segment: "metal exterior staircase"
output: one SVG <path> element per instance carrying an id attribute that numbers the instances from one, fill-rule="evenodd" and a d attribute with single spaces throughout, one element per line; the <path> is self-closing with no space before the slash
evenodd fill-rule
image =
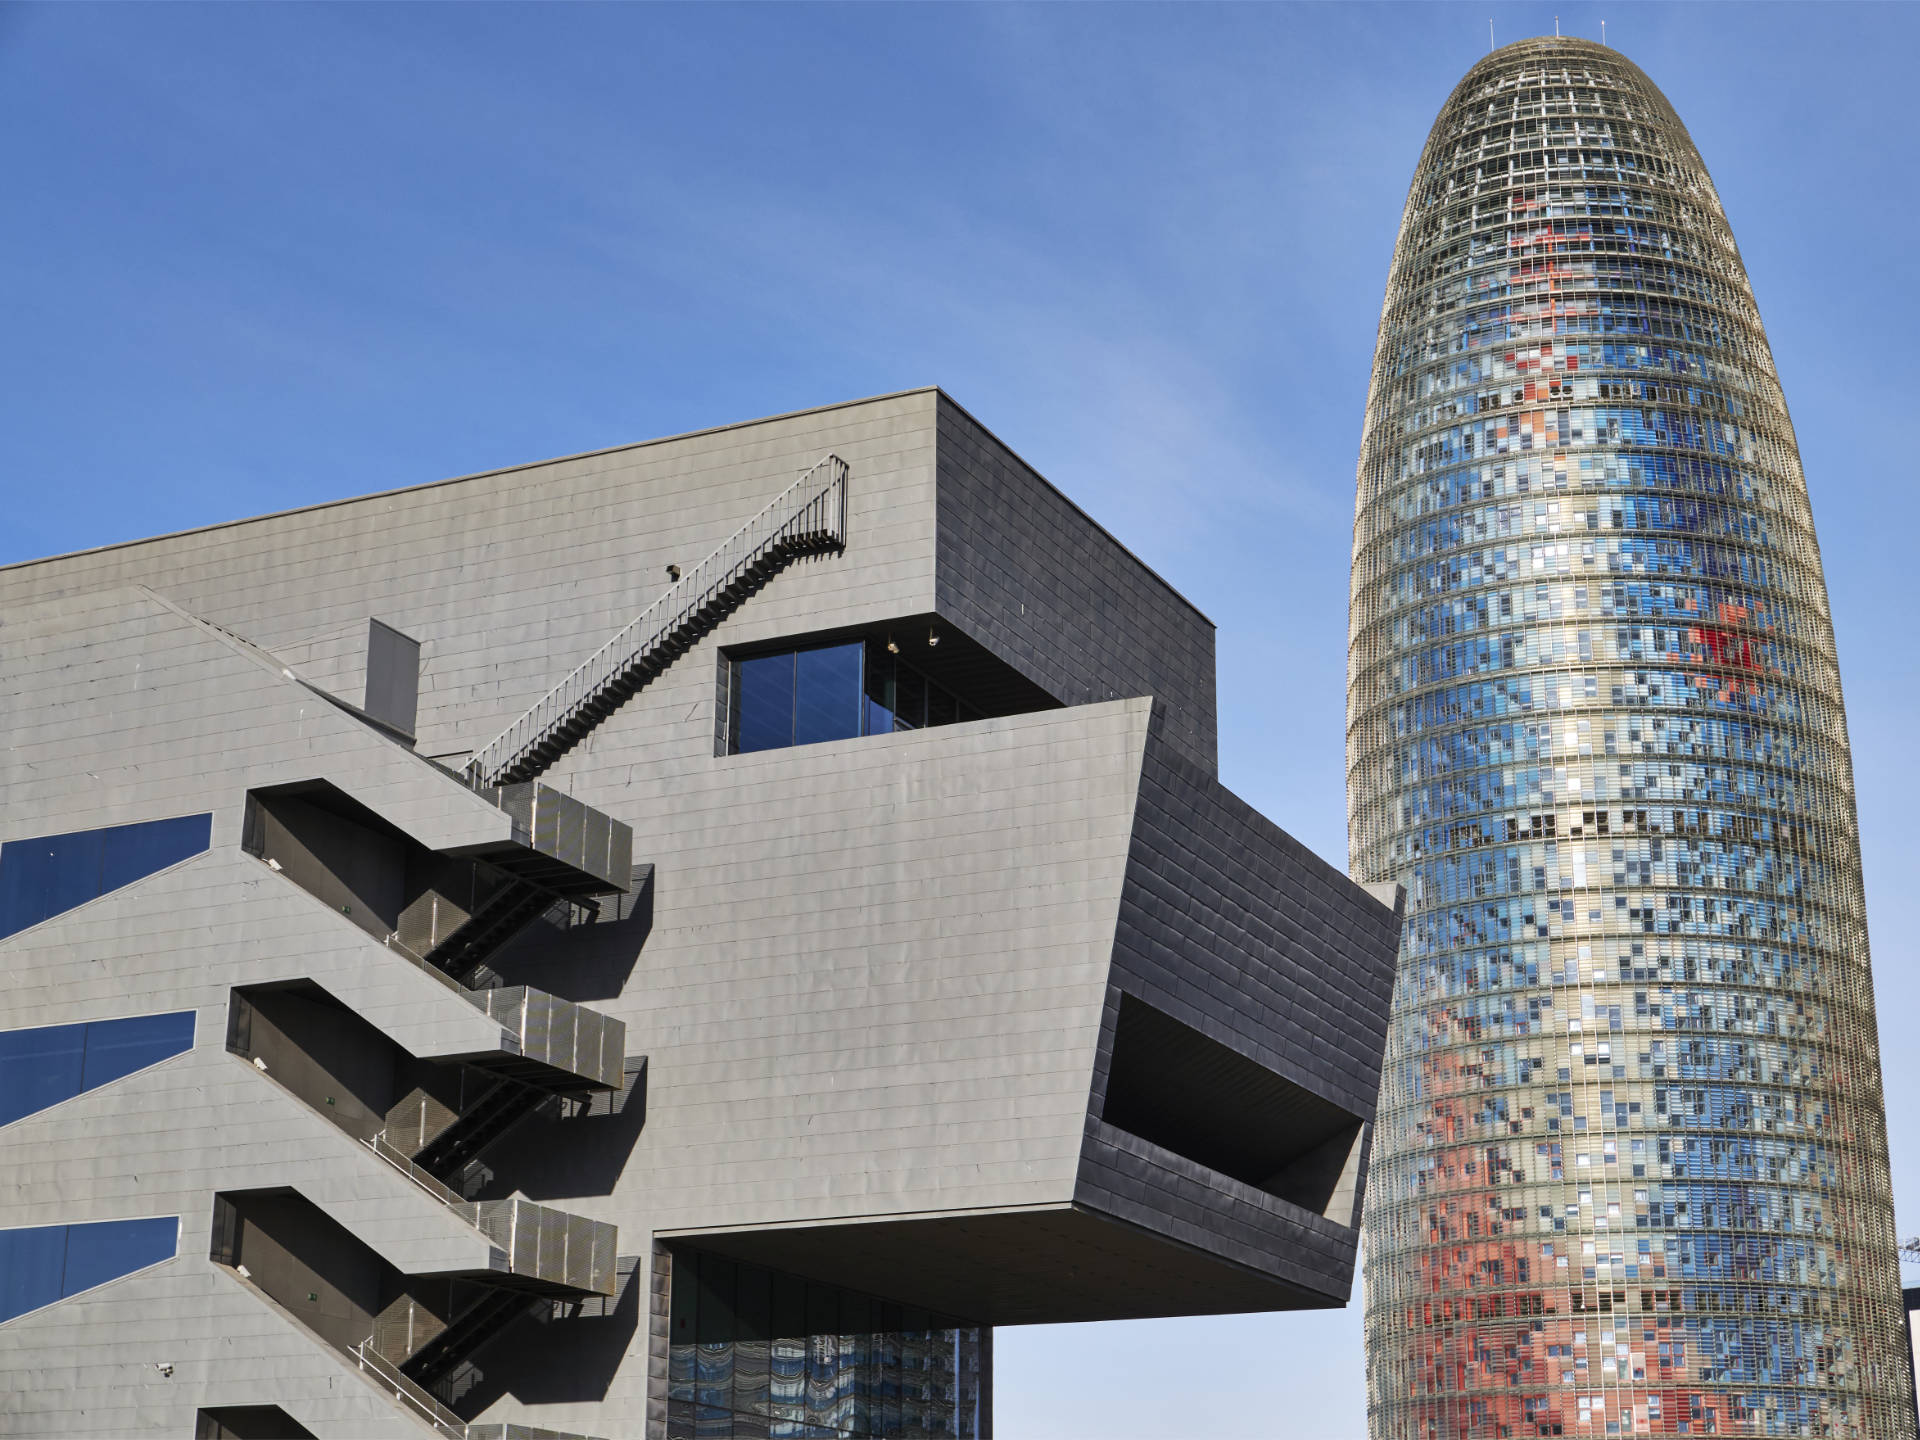
<path id="1" fill-rule="evenodd" d="M 845 549 L 847 464 L 834 454 L 824 457 L 642 612 L 495 739 L 475 753 L 466 767 L 470 782 L 486 788 L 524 781 L 539 775 L 639 689 L 689 649 L 729 609 L 797 556 Z"/>
<path id="2" fill-rule="evenodd" d="M 451 1183 L 454 1176 L 520 1122 L 554 1098 L 553 1094 L 503 1077 L 411 1156 L 412 1162 L 444 1182 Z"/>
<path id="3" fill-rule="evenodd" d="M 492 893 L 473 915 L 420 957 L 427 963 L 457 981 L 468 980 L 488 955 L 492 954 L 554 905 L 557 897 L 548 890 L 513 879 Z"/>
<path id="4" fill-rule="evenodd" d="M 430 1391 L 536 1303 L 542 1303 L 542 1297 L 513 1289 L 488 1288 L 400 1364 L 401 1372 Z"/>

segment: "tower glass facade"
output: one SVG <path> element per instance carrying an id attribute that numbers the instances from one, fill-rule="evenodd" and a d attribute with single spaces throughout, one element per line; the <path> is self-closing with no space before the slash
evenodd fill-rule
<path id="1" fill-rule="evenodd" d="M 1912 1432 L 1850 755 L 1826 591 L 1795 439 L 1750 285 L 1716 191 L 1680 119 L 1644 74 L 1614 51 L 1577 39 L 1508 45 L 1475 66 L 1448 99 L 1420 157 L 1389 273 L 1359 465 L 1350 631 L 1349 820 L 1355 878 L 1403 882 L 1408 903 L 1367 1207 L 1365 1267 L 1371 1427 L 1376 1437 L 1685 1433 L 1893 1436 Z"/>

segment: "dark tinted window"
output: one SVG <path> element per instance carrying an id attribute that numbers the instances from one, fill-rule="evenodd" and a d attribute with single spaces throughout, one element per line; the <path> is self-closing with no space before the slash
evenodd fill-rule
<path id="1" fill-rule="evenodd" d="M 177 1249 L 177 1216 L 0 1231 L 0 1323 L 172 1257 Z"/>
<path id="2" fill-rule="evenodd" d="M 893 707 L 894 701 L 893 670 L 885 651 L 876 645 L 868 649 L 864 687 L 865 702 L 864 733 L 870 735 L 890 733 L 893 729 Z"/>
<path id="3" fill-rule="evenodd" d="M 756 657 L 736 662 L 733 687 L 735 751 L 745 753 L 793 745 L 794 675 L 794 654 L 787 652 L 776 655 Z"/>
<path id="4" fill-rule="evenodd" d="M 730 735 L 733 754 L 949 724 L 976 717 L 976 712 L 879 643 L 855 643 L 743 658 L 732 662 Z"/>
<path id="5" fill-rule="evenodd" d="M 0 1125 L 4 1125 L 192 1048 L 195 1012 L 185 1012 L 0 1032 Z"/>
<path id="6" fill-rule="evenodd" d="M 862 734 L 863 704 L 862 694 L 863 646 L 859 643 L 783 652 L 734 661 L 732 688 L 732 750 L 741 753 L 854 737 Z"/>
<path id="7" fill-rule="evenodd" d="M 896 664 L 894 690 L 894 730 L 920 729 L 925 723 L 926 682 L 918 672 L 906 666 Z"/>
<path id="8" fill-rule="evenodd" d="M 208 849 L 210 841 L 211 814 L 202 814 L 94 830 L 5 842 L 0 848 L 0 938 L 11 935 Z"/>
<path id="9" fill-rule="evenodd" d="M 794 743 L 803 744 L 857 737 L 861 734 L 863 645 L 859 643 L 799 651 L 796 656 L 796 713 Z"/>

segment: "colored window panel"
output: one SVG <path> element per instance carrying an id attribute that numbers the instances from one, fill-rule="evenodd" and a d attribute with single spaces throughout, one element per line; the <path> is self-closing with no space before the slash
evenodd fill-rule
<path id="1" fill-rule="evenodd" d="M 64 1267 L 67 1226 L 0 1230 L 0 1323 L 61 1299 L 61 1280 Z"/>
<path id="2" fill-rule="evenodd" d="M 0 938 L 39 923 L 48 917 L 47 904 L 51 886 L 52 860 L 46 846 L 33 841 L 21 840 L 0 844 Z"/>
<path id="3" fill-rule="evenodd" d="M 62 1291 L 63 1296 L 73 1295 L 172 1257 L 176 1251 L 178 1224 L 176 1216 L 69 1225 Z"/>
<path id="4" fill-rule="evenodd" d="M 198 814 L 109 829 L 99 832 L 102 843 L 100 893 L 105 894 L 209 849 L 212 814 Z"/>
<path id="5" fill-rule="evenodd" d="M 806 744 L 856 737 L 861 734 L 862 704 L 862 659 L 864 646 L 858 643 L 799 651 L 796 656 L 796 692 L 794 744 Z"/>
<path id="6" fill-rule="evenodd" d="M 0 1231 L 0 1323 L 173 1257 L 177 1249 L 178 1219 L 172 1216 Z"/>
<path id="7" fill-rule="evenodd" d="M 104 1085 L 191 1048 L 194 1034 L 194 1011 L 0 1032 L 0 1126 Z"/>
<path id="8" fill-rule="evenodd" d="M 87 1024 L 85 1061 L 80 1090 L 91 1090 L 192 1048 L 195 1018 L 192 1010 Z"/>
<path id="9" fill-rule="evenodd" d="M 210 844 L 211 814 L 202 814 L 93 830 L 10 841 L 0 846 L 0 938 L 14 934 L 206 850 Z"/>
<path id="10" fill-rule="evenodd" d="M 0 1126 L 75 1096 L 81 1092 L 87 1025 L 67 1025 L 0 1033 Z"/>
<path id="11" fill-rule="evenodd" d="M 101 832 L 94 831 L 49 837 L 28 843 L 41 853 L 43 920 L 84 904 L 102 893 L 100 864 L 102 845 Z"/>

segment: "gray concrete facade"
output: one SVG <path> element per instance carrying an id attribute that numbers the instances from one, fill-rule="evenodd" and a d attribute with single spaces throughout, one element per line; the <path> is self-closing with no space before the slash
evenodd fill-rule
<path id="1" fill-rule="evenodd" d="M 10 1435 L 496 1435 L 668 1436 L 691 1415 L 671 1330 L 687 1275 L 751 1267 L 974 1326 L 1333 1306 L 1348 1299 L 1397 939 L 1397 914 L 1218 785 L 1212 624 L 941 392 L 926 389 L 0 569 L 0 844 L 0 875 L 39 838 L 211 812 L 209 848 L 0 939 L 0 1034 L 191 1010 L 191 1048 L 0 1126 L 0 1231 L 177 1215 L 174 1256 L 0 1322 L 0 1430 Z M 828 454 L 845 461 L 843 530 L 831 546 L 793 554 L 687 622 L 658 670 L 609 700 L 525 792 L 490 791 L 465 775 L 471 758 L 773 499 Z M 734 754 L 727 705 L 740 660 L 800 641 L 891 647 L 972 707 L 960 722 Z M 920 1434 L 864 1391 L 837 1410 L 757 1434 Z M 990 1357 L 970 1384 L 972 1434 L 990 1426 Z"/>

